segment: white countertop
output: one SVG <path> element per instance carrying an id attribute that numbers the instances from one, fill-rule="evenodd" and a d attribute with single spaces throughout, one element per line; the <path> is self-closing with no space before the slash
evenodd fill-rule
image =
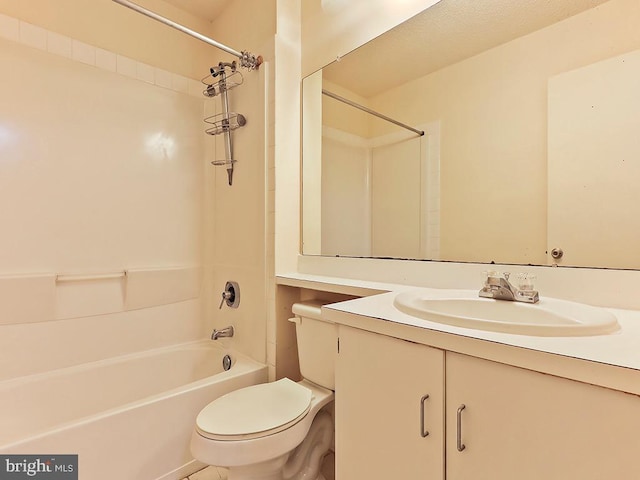
<path id="1" fill-rule="evenodd" d="M 329 305 L 322 309 L 327 318 L 340 324 L 371 331 L 443 349 L 589 383 L 640 395 L 640 310 L 605 309 L 615 315 L 621 328 L 616 332 L 604 335 L 572 337 L 556 337 L 509 334 L 458 327 L 424 320 L 401 312 L 393 306 L 393 300 L 398 292 L 416 288 L 411 286 L 378 283 L 301 274 L 281 277 L 278 283 L 295 286 L 303 286 L 322 290 L 329 285 L 333 286 L 330 291 L 340 291 L 340 285 L 344 285 L 345 291 L 356 288 L 369 292 L 370 296 Z M 425 294 L 442 292 L 441 289 L 420 288 Z"/>

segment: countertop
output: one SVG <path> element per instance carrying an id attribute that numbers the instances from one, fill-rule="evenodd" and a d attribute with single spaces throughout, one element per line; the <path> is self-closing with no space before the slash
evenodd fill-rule
<path id="1" fill-rule="evenodd" d="M 356 299 L 323 306 L 323 316 L 337 323 L 447 350 L 617 390 L 640 395 L 640 311 L 604 308 L 616 316 L 621 328 L 616 332 L 604 335 L 573 337 L 559 337 L 520 335 L 479 330 L 452 326 L 420 319 L 403 313 L 393 306 L 393 300 L 399 292 L 417 288 L 412 286 L 324 277 L 302 274 L 279 276 L 278 283 L 326 291 L 355 294 L 356 289 L 360 294 L 370 295 Z M 418 288 L 425 294 L 443 292 L 439 289 Z"/>

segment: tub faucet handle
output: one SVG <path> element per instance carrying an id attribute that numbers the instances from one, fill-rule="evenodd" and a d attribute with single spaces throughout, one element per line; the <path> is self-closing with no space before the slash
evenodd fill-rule
<path id="1" fill-rule="evenodd" d="M 233 308 L 238 308 L 240 300 L 240 293 L 239 284 L 234 281 L 227 281 L 225 285 L 225 289 L 222 293 L 222 299 L 218 309 L 222 309 L 223 305 L 226 303 L 228 307 Z"/>
<path id="2" fill-rule="evenodd" d="M 222 309 L 224 302 L 230 300 L 232 295 L 231 294 L 229 291 L 225 291 L 223 292 L 222 293 L 222 298 L 221 302 L 219 306 L 219 309 Z"/>

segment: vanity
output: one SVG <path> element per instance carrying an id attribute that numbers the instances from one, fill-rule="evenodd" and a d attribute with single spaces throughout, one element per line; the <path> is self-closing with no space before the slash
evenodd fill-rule
<path id="1" fill-rule="evenodd" d="M 635 457 L 640 445 L 640 353 L 628 355 L 640 338 L 638 312 L 616 311 L 622 329 L 603 335 L 551 337 L 501 333 L 457 327 L 416 318 L 395 308 L 392 301 L 404 293 L 392 292 L 330 305 L 323 309 L 323 315 L 340 325 L 336 372 L 336 478 L 475 479 L 627 479 L 640 477 L 640 464 Z M 420 289 L 425 297 L 442 295 L 442 290 Z"/>
<path id="2" fill-rule="evenodd" d="M 341 294 L 360 297 L 323 306 L 323 315 L 340 326 L 336 360 L 335 439 L 336 480 L 359 478 L 535 480 L 584 479 L 588 480 L 640 478 L 640 464 L 635 457 L 640 443 L 640 311 L 600 307 L 553 299 L 541 293 L 539 304 L 521 306 L 562 311 L 561 316 L 593 314 L 596 322 L 614 318 L 616 324 L 599 333 L 508 333 L 431 321 L 399 310 L 407 298 L 419 299 L 463 298 L 473 302 L 479 290 L 442 288 L 428 288 L 301 273 L 278 276 L 279 286 L 322 297 Z M 497 303 L 502 301 L 477 298 L 479 302 Z M 511 302 L 504 302 L 506 307 L 519 307 Z"/>

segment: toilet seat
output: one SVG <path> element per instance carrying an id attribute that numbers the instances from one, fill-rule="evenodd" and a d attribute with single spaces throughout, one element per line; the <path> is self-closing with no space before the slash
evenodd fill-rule
<path id="1" fill-rule="evenodd" d="M 299 422 L 309 411 L 313 397 L 312 390 L 286 378 L 274 382 L 256 385 L 233 391 L 213 401 L 202 410 L 196 420 L 196 430 L 201 436 L 214 440 L 245 440 L 263 437 L 277 433 L 287 429 Z"/>

